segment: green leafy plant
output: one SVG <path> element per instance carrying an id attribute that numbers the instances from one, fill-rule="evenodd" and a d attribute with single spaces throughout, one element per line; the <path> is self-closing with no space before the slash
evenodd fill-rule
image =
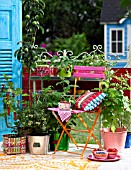
<path id="1" fill-rule="evenodd" d="M 116 63 L 114 62 L 108 62 L 108 60 L 106 60 L 104 54 L 102 53 L 99 54 L 94 52 L 93 54 L 89 54 L 85 55 L 82 56 L 81 63 L 79 61 L 78 65 L 91 66 L 97 66 L 95 67 L 100 66 L 107 67 L 111 67 Z"/>
<path id="2" fill-rule="evenodd" d="M 43 88 L 41 92 L 40 90 L 40 95 L 39 98 L 40 96 L 39 100 L 42 102 L 43 107 L 45 111 L 48 116 L 48 120 L 47 125 L 50 132 L 58 131 L 60 129 L 60 125 L 58 121 L 56 119 L 52 114 L 50 110 L 47 109 L 49 108 L 58 107 L 58 103 L 61 99 L 62 92 L 59 92 L 55 90 L 54 89 L 52 86 L 48 86 L 47 88 Z"/>
<path id="3" fill-rule="evenodd" d="M 3 104 L 4 108 L 2 114 L 1 112 L 0 116 L 4 118 L 7 126 L 8 128 L 12 128 L 12 131 L 15 132 L 18 136 L 27 135 L 28 132 L 28 134 L 41 135 L 47 133 L 48 133 L 50 126 L 48 126 L 48 121 L 50 117 L 50 115 L 46 113 L 45 105 L 44 104 L 40 97 L 40 94 L 38 93 L 32 95 L 31 100 L 31 101 L 26 100 L 26 99 L 28 96 L 28 94 L 23 94 L 21 88 L 15 88 L 15 87 L 14 83 L 9 81 L 9 77 L 8 77 L 5 75 L 4 75 L 6 83 L 2 85 L 2 89 L 0 93 L 0 96 L 3 100 Z M 8 120 L 9 116 L 12 120 L 13 117 L 14 119 L 14 121 L 8 121 L 9 119 Z M 47 93 L 47 90 L 44 92 Z M 43 96 L 46 97 L 48 96 Z"/>
<path id="4" fill-rule="evenodd" d="M 29 94 L 30 84 L 30 79 L 31 71 L 35 69 L 37 65 L 37 61 L 42 58 L 41 57 L 42 52 L 45 51 L 45 48 L 42 48 L 37 45 L 36 46 L 36 42 L 37 32 L 40 28 L 43 34 L 44 32 L 44 30 L 40 23 L 43 18 L 44 14 L 45 3 L 41 0 L 23 0 L 23 34 L 24 32 L 23 40 L 17 43 L 20 45 L 21 43 L 21 45 L 18 50 L 15 51 L 15 56 L 23 65 L 23 67 L 27 67 L 28 75 L 28 92 Z"/>
<path id="5" fill-rule="evenodd" d="M 73 52 L 72 51 L 68 51 L 64 50 L 63 52 L 61 51 L 58 53 L 59 55 L 54 55 L 51 60 L 51 67 L 52 65 L 58 68 L 58 71 L 61 71 L 63 67 L 65 69 L 67 73 L 73 70 L 73 68 L 75 65 L 86 66 L 98 66 L 109 67 L 113 67 L 117 62 L 117 56 L 114 56 L 114 58 L 115 60 L 111 62 L 109 61 L 110 57 L 108 55 L 108 59 L 105 59 L 105 56 L 103 52 L 101 51 L 102 47 L 101 45 L 96 46 L 95 44 L 93 47 L 94 51 L 90 52 L 85 51 L 76 56 L 73 56 Z M 61 53 L 63 55 L 60 55 Z"/>
<path id="6" fill-rule="evenodd" d="M 26 98 L 26 103 L 19 108 L 16 113 L 18 118 L 15 122 L 16 128 L 16 132 L 20 133 L 21 130 L 21 134 L 24 129 L 30 129 L 30 133 L 39 134 L 48 131 L 47 126 L 46 128 L 47 119 L 46 114 L 42 106 L 42 103 L 36 100 L 36 96 L 32 95 L 30 91 L 30 80 L 31 72 L 34 71 L 37 65 L 37 61 L 42 59 L 42 53 L 47 49 L 43 48 L 42 48 L 37 45 L 36 44 L 37 34 L 38 30 L 41 30 L 42 35 L 44 33 L 44 29 L 41 25 L 41 20 L 43 20 L 45 5 L 45 3 L 41 0 L 24 0 L 22 1 L 23 15 L 23 40 L 17 43 L 20 45 L 19 49 L 15 51 L 15 57 L 21 62 L 22 62 L 23 67 L 26 67 L 28 74 L 28 78 L 27 91 L 28 95 Z"/>
<path id="7" fill-rule="evenodd" d="M 120 7 L 124 10 L 127 17 L 130 18 L 131 18 L 131 11 L 130 7 L 131 5 L 131 1 L 129 0 L 120 0 Z"/>
<path id="8" fill-rule="evenodd" d="M 129 123 L 130 125 L 129 118 L 131 114 L 131 103 L 128 97 L 124 95 L 124 91 L 127 90 L 131 90 L 131 88 L 128 83 L 130 77 L 128 73 L 128 72 L 124 75 L 117 76 L 116 72 L 115 72 L 112 70 L 107 69 L 106 73 L 105 71 L 106 77 L 106 78 L 102 83 L 102 91 L 107 94 L 107 95 L 103 101 L 102 104 L 102 109 L 101 113 L 102 119 L 102 123 L 103 127 L 107 127 L 111 128 L 112 131 L 115 132 L 116 127 L 125 127 L 127 130 Z"/>
<path id="9" fill-rule="evenodd" d="M 57 86 L 60 85 L 62 90 L 62 93 L 61 100 L 69 102 L 73 105 L 75 104 L 75 101 L 73 95 L 68 95 L 70 94 L 70 90 L 75 87 L 74 86 L 74 85 L 70 83 L 71 82 L 67 79 L 63 77 L 60 79 L 62 80 L 56 83 Z"/>
<path id="10" fill-rule="evenodd" d="M 47 44 L 47 49 L 48 49 L 55 52 L 60 50 L 61 49 L 62 51 L 66 49 L 68 51 L 73 51 L 73 55 L 76 56 L 81 53 L 81 52 L 86 51 L 88 50 L 90 46 L 86 38 L 86 36 L 83 32 L 83 34 L 73 34 L 71 37 L 67 38 L 58 38 L 53 40 L 51 44 Z"/>
<path id="11" fill-rule="evenodd" d="M 48 115 L 48 119 L 47 126 L 49 130 L 49 131 L 53 131 L 57 132 L 61 130 L 62 129 L 59 123 L 56 119 L 52 114 L 50 110 L 48 110 L 48 108 L 52 108 L 56 107 L 56 108 L 58 107 L 58 103 L 62 100 L 66 101 L 70 101 L 73 105 L 75 101 L 68 96 L 67 97 L 67 92 L 64 87 L 64 91 L 60 90 L 62 91 L 53 90 L 55 89 L 51 86 L 46 87 L 48 88 L 43 88 L 41 92 L 40 90 L 40 94 L 39 99 L 42 103 L 44 109 L 47 115 Z M 69 126 L 74 125 L 75 125 L 75 117 L 76 116 L 72 117 L 70 121 Z M 64 83 L 62 82 L 61 82 L 59 83 Z"/>
<path id="12" fill-rule="evenodd" d="M 65 73 L 66 74 L 71 73 L 73 69 L 73 67 L 75 64 L 75 58 L 76 57 L 72 56 L 72 52 L 70 51 L 63 50 L 65 51 L 60 51 L 59 50 L 58 55 L 56 55 L 52 56 L 50 66 L 57 67 L 58 69 L 58 73 L 64 69 Z"/>
<path id="13" fill-rule="evenodd" d="M 34 94 L 32 98 L 32 101 L 31 106 L 29 102 L 25 102 L 27 103 L 17 112 L 17 121 L 14 123 L 19 131 L 19 133 L 23 133 L 25 129 L 26 130 L 29 130 L 29 134 L 32 135 L 43 135 L 48 134 L 49 130 L 48 124 L 48 120 L 50 116 L 50 115 L 47 114 L 45 108 L 44 110 L 43 104 L 39 99 L 39 94 L 38 93 Z M 37 98 L 37 102 L 36 100 Z"/>
<path id="14" fill-rule="evenodd" d="M 22 104 L 24 104 L 24 100 L 23 102 L 21 98 L 22 93 L 22 89 L 20 88 L 15 88 L 15 87 L 14 83 L 10 81 L 9 76 L 8 78 L 5 74 L 3 75 L 5 79 L 5 84 L 2 84 L 2 86 L 0 94 L 0 98 L 2 98 L 3 106 L 3 112 L 1 113 L 0 114 L 1 117 L 5 119 L 6 126 L 9 128 L 15 129 L 13 128 L 15 128 L 14 123 L 17 119 L 17 113 L 22 109 L 20 109 Z M 14 121 L 13 122 L 10 120 L 14 119 Z M 26 94 L 25 95 L 26 97 Z M 11 119 L 8 119 L 9 118 Z"/>

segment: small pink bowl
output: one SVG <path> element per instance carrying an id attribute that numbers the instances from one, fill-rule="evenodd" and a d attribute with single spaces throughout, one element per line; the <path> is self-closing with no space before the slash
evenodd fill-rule
<path id="1" fill-rule="evenodd" d="M 108 152 L 106 151 L 95 151 L 94 153 L 94 157 L 98 159 L 104 160 L 107 159 L 108 155 Z"/>
<path id="2" fill-rule="evenodd" d="M 115 157 L 116 157 L 118 152 L 108 152 L 108 158 L 111 159 L 115 159 Z"/>
<path id="3" fill-rule="evenodd" d="M 92 150 L 92 151 L 93 156 L 95 152 L 98 151 L 107 151 L 105 149 L 101 148 L 97 148 Z"/>

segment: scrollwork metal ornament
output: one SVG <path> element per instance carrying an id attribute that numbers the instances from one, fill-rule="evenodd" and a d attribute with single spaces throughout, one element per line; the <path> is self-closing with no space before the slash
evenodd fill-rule
<path id="1" fill-rule="evenodd" d="M 66 49 L 62 50 L 64 51 L 60 50 L 57 52 L 58 60 L 57 59 L 58 63 L 61 59 L 68 60 L 68 59 L 73 60 L 80 60 L 78 61 L 82 60 L 83 55 L 84 56 L 87 57 L 87 60 L 89 56 L 95 56 L 95 58 L 98 54 L 102 54 L 105 59 L 105 61 L 108 61 L 108 63 L 115 63 L 122 61 L 119 56 L 114 53 L 109 52 L 105 54 L 104 51 L 101 50 L 103 49 L 102 45 L 93 45 L 93 50 L 91 52 L 87 52 L 87 51 L 81 53 L 76 56 L 74 56 L 72 51 L 67 51 Z M 44 51 L 40 54 L 39 55 L 39 59 L 41 59 L 37 62 L 41 62 L 41 61 L 45 63 L 50 62 L 50 59 L 55 55 L 50 54 L 50 53 L 46 51 L 48 50 Z M 129 52 L 128 59 L 127 63 L 125 67 L 131 67 L 131 46 L 129 46 L 128 51 Z M 37 48 L 37 46 L 33 47 L 36 48 Z M 111 57 L 115 56 L 114 57 L 114 58 Z"/>

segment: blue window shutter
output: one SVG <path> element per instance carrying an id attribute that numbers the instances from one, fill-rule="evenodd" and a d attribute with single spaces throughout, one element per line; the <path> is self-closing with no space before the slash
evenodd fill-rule
<path id="1" fill-rule="evenodd" d="M 14 53 L 15 51 L 18 47 L 17 43 L 22 39 L 22 0 L 5 0 L 0 2 L 0 86 L 1 88 L 1 84 L 5 83 L 5 81 L 3 75 L 4 74 L 5 74 L 11 78 L 9 79 L 15 83 L 15 87 L 22 87 L 21 78 L 22 80 L 22 72 L 21 74 L 22 67 L 21 62 L 20 64 L 14 56 Z M 2 134 L 10 133 L 12 129 L 8 129 L 5 124 L 5 121 L 0 116 L 0 142 L 2 139 Z M 0 113 L 2 112 L 3 108 L 2 99 L 0 99 Z M 11 117 L 9 121 L 13 122 L 13 117 Z"/>

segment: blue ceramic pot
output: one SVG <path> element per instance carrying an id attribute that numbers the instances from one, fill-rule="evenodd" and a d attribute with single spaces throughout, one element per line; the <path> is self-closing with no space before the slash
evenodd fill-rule
<path id="1" fill-rule="evenodd" d="M 131 146 L 131 132 L 127 132 L 127 135 L 125 144 L 125 148 L 130 148 Z"/>

